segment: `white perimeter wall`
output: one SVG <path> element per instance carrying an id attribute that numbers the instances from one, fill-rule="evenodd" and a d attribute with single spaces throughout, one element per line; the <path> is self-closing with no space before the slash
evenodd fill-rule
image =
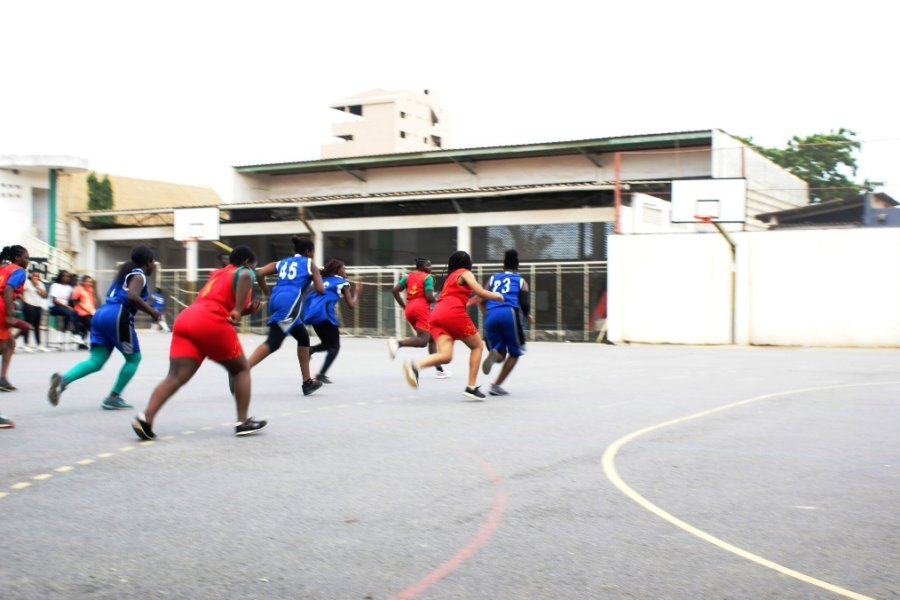
<path id="1" fill-rule="evenodd" d="M 732 234 L 737 244 L 734 339 L 739 344 L 859 347 L 900 347 L 900 245 L 900 229 L 859 229 L 749 232 Z M 725 239 L 717 233 L 697 234 L 621 235 L 610 239 L 609 282 L 609 334 L 612 341 L 647 343 L 726 344 L 732 341 L 731 296 L 731 254 Z"/>

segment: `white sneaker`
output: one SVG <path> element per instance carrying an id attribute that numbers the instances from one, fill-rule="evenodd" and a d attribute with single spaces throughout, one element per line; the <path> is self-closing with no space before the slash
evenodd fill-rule
<path id="1" fill-rule="evenodd" d="M 442 370 L 444 371 L 435 371 L 435 375 L 434 375 L 436 379 L 446 379 L 452 377 L 452 372 L 451 372 L 447 370 Z"/>
<path id="2" fill-rule="evenodd" d="M 84 344 L 84 340 L 82 336 L 79 334 L 73 334 L 72 339 L 78 344 Z"/>
<path id="3" fill-rule="evenodd" d="M 388 345 L 389 353 L 391 359 L 394 359 L 399 349 L 399 342 L 394 338 L 389 338 L 387 341 Z"/>
<path id="4" fill-rule="evenodd" d="M 41 352 L 51 352 L 52 350 L 46 346 L 43 345 L 37 348 Z"/>
<path id="5" fill-rule="evenodd" d="M 35 352 L 35 348 L 31 346 L 27 345 L 21 348 L 27 353 L 31 353 Z"/>

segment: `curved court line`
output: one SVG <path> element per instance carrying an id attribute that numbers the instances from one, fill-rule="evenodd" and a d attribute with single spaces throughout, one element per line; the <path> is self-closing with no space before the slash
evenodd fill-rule
<path id="1" fill-rule="evenodd" d="M 466 452 L 469 457 L 480 464 L 482 468 L 489 476 L 495 488 L 495 494 L 490 513 L 479 530 L 456 554 L 411 586 L 391 597 L 391 600 L 407 600 L 420 594 L 456 569 L 469 558 L 488 540 L 499 525 L 507 504 L 508 497 L 502 477 L 495 471 L 487 460 L 475 454 Z"/>
<path id="2" fill-rule="evenodd" d="M 624 445 L 645 434 L 671 426 L 707 416 L 757 401 L 795 394 L 818 391 L 867 386 L 900 384 L 900 382 L 877 382 L 873 383 L 848 384 L 803 388 L 766 394 L 735 402 L 640 429 L 624 436 L 615 441 L 605 450 L 601 461 L 604 474 L 621 492 L 647 510 L 683 530 L 715 546 L 780 573 L 839 595 L 857 600 L 874 600 L 869 597 L 799 572 L 737 547 L 697 528 L 674 516 L 648 500 L 633 489 L 620 477 L 615 466 L 615 459 L 618 452 Z"/>

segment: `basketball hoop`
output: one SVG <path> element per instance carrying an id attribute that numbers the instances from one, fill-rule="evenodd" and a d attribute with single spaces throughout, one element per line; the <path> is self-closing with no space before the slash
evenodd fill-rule
<path id="1" fill-rule="evenodd" d="M 706 224 L 712 224 L 713 217 L 708 215 L 694 215 L 694 219 L 701 223 Z"/>

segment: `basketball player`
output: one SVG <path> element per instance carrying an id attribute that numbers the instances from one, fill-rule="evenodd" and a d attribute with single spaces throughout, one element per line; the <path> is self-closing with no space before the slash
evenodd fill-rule
<path id="1" fill-rule="evenodd" d="M 434 279 L 432 275 L 432 264 L 430 260 L 421 257 L 415 259 L 416 270 L 404 276 L 400 280 L 392 289 L 392 293 L 398 305 L 402 306 L 407 321 L 417 335 L 398 340 L 392 337 L 388 339 L 389 354 L 391 358 L 395 358 L 397 352 L 400 347 L 415 347 L 420 348 L 428 346 L 429 353 L 436 353 L 435 343 L 431 336 L 429 323 L 431 311 L 431 306 L 434 302 Z M 451 372 L 444 370 L 442 365 L 437 365 L 435 377 L 441 379 L 451 377 Z M 405 303 L 401 294 L 403 290 L 407 291 Z"/>

